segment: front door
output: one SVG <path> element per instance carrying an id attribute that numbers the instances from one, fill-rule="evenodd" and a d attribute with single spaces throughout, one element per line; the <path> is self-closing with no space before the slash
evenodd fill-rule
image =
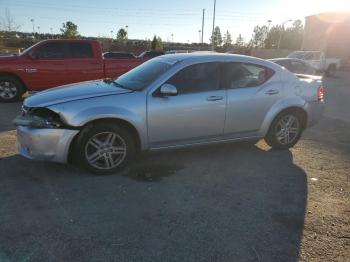
<path id="1" fill-rule="evenodd" d="M 66 63 L 65 59 L 67 54 L 66 51 L 66 46 L 64 42 L 49 42 L 40 46 L 34 51 L 33 55 L 34 59 L 28 59 L 25 67 L 26 81 L 27 85 L 31 87 L 32 90 L 40 90 L 60 85 L 65 84 L 66 74 Z"/>
<path id="2" fill-rule="evenodd" d="M 148 101 L 148 134 L 151 147 L 155 148 L 159 147 L 194 143 L 206 141 L 223 135 L 226 105 L 226 91 L 220 87 L 220 67 L 219 63 L 203 63 L 189 66 L 183 69 L 178 72 L 166 82 L 176 87 L 178 91 L 177 96 L 162 96 L 159 91 L 160 88 L 151 94 L 149 94 Z"/>

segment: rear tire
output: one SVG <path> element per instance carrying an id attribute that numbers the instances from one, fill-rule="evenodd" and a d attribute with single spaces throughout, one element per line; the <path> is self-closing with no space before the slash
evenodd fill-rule
<path id="1" fill-rule="evenodd" d="M 12 102 L 19 101 L 22 97 L 25 92 L 25 89 L 22 83 L 16 78 L 12 76 L 0 76 L 0 102 Z"/>
<path id="2" fill-rule="evenodd" d="M 81 132 L 77 140 L 76 147 L 77 159 L 82 166 L 86 169 L 97 175 L 104 175 L 118 172 L 125 168 L 135 157 L 136 151 L 135 141 L 128 130 L 115 124 L 105 123 L 101 123 L 88 126 L 83 130 Z"/>
<path id="3" fill-rule="evenodd" d="M 302 134 L 303 128 L 303 119 L 299 113 L 292 110 L 286 110 L 278 115 L 273 121 L 265 138 L 266 143 L 270 146 L 275 149 L 287 149 L 293 147 L 299 140 Z"/>

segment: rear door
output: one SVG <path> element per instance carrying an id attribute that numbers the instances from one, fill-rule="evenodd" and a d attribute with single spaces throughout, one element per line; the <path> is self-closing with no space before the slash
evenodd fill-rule
<path id="1" fill-rule="evenodd" d="M 72 83 L 90 80 L 100 79 L 104 77 L 104 67 L 101 50 L 94 50 L 93 46 L 91 42 L 76 41 L 72 41 L 67 43 L 68 56 L 67 59 L 67 68 L 66 77 L 68 82 Z"/>
<path id="2" fill-rule="evenodd" d="M 223 79 L 222 84 L 227 90 L 227 109 L 225 125 L 225 135 L 235 134 L 239 134 L 239 136 L 250 135 L 254 135 L 260 128 L 267 113 L 271 107 L 282 95 L 282 89 L 279 77 L 273 70 L 262 66 L 254 64 L 230 62 L 225 64 L 223 72 Z"/>
<path id="3" fill-rule="evenodd" d="M 160 87 L 154 93 L 149 95 L 148 100 L 148 121 L 149 141 L 152 147 L 157 147 L 184 144 L 203 141 L 223 135 L 223 131 L 225 119 L 226 101 L 226 91 L 220 87 L 220 63 L 212 62 L 192 65 L 183 69 L 178 72 L 166 82 L 176 87 L 179 95 L 166 97 L 161 96 L 159 92 Z"/>

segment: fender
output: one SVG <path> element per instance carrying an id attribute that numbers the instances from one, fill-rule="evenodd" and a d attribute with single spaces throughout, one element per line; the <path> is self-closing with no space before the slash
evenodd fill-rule
<path id="1" fill-rule="evenodd" d="M 301 109 L 305 111 L 307 114 L 307 110 L 305 108 L 307 103 L 302 98 L 298 97 L 293 97 L 291 98 L 286 98 L 282 100 L 277 101 L 270 109 L 266 115 L 260 129 L 261 133 L 262 133 L 263 137 L 265 137 L 269 129 L 272 122 L 278 114 L 284 110 L 292 107 L 296 107 Z"/>
<path id="2" fill-rule="evenodd" d="M 128 123 L 135 128 L 139 136 L 141 145 L 141 149 L 144 150 L 148 148 L 147 129 L 146 118 L 142 116 L 142 114 L 137 115 L 133 112 L 120 107 L 106 106 L 96 106 L 79 111 L 74 115 L 69 112 L 64 112 L 64 108 L 60 105 L 54 105 L 49 108 L 60 115 L 61 119 L 67 124 L 71 126 L 80 128 L 90 122 L 107 118 L 111 119 L 122 120 Z"/>

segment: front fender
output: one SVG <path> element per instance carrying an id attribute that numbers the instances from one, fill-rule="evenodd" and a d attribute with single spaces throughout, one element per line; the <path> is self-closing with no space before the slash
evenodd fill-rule
<path id="1" fill-rule="evenodd" d="M 260 130 L 261 130 L 262 136 L 266 136 L 272 122 L 278 114 L 284 110 L 289 108 L 296 107 L 301 109 L 305 111 L 306 103 L 302 98 L 298 97 L 295 97 L 291 98 L 286 98 L 282 100 L 277 101 L 270 109 L 266 115 Z"/>
<path id="2" fill-rule="evenodd" d="M 72 127 L 82 127 L 91 121 L 108 118 L 118 119 L 126 121 L 135 128 L 139 135 L 142 149 L 147 149 L 147 126 L 145 105 L 135 103 L 135 106 L 124 107 L 116 105 L 113 105 L 117 101 L 113 101 L 114 103 L 111 103 L 105 99 L 94 99 L 90 100 L 86 100 L 75 103 L 66 103 L 50 106 L 49 108 L 60 115 L 63 122 Z"/>

